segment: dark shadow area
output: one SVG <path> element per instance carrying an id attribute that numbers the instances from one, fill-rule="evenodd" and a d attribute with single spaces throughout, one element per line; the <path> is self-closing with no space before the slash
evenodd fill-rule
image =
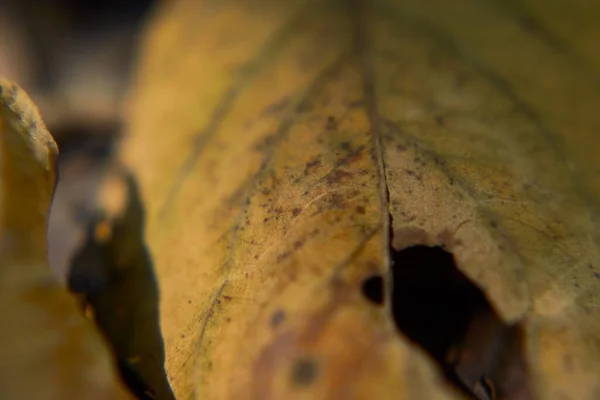
<path id="1" fill-rule="evenodd" d="M 483 292 L 458 270 L 452 255 L 440 247 L 417 246 L 398 251 L 392 251 L 393 263 L 392 269 L 393 291 L 388 298 L 392 303 L 393 317 L 400 332 L 425 350 L 437 363 L 447 379 L 470 398 L 484 400 L 530 399 L 525 363 L 523 359 L 523 342 L 520 325 L 510 326 L 503 324 L 488 302 Z M 364 281 L 363 290 L 364 296 L 379 305 L 383 300 L 383 282 L 372 277 Z"/>
<path id="2" fill-rule="evenodd" d="M 117 143 L 120 138 L 121 124 L 117 121 L 103 121 L 102 123 L 86 124 L 84 120 L 80 122 L 62 125 L 52 131 L 55 140 L 60 150 L 59 155 L 59 162 L 69 158 L 79 156 L 83 153 L 87 156 L 99 162 L 113 155 Z"/>
<path id="3" fill-rule="evenodd" d="M 415 246 L 393 254 L 393 309 L 395 322 L 404 334 L 427 350 L 436 359 L 443 359 L 452 345 L 461 341 L 466 332 L 469 322 L 476 312 L 489 308 L 483 293 L 464 277 L 457 269 L 451 254 L 438 247 Z"/>
<path id="4" fill-rule="evenodd" d="M 166 378 L 164 367 L 164 345 L 160 331 L 159 316 L 159 293 L 150 255 L 143 241 L 144 223 L 144 211 L 135 180 L 130 174 L 124 172 L 122 177 L 126 184 L 128 196 L 126 209 L 122 217 L 109 224 L 100 213 L 94 217 L 89 226 L 87 242 L 79 250 L 74 257 L 69 282 L 71 289 L 85 298 L 85 307 L 92 312 L 94 320 L 111 345 L 117 359 L 122 378 L 133 393 L 140 399 L 174 399 L 173 394 Z"/>

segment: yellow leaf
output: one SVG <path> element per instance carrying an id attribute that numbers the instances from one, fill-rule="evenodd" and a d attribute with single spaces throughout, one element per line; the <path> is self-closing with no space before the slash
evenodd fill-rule
<path id="1" fill-rule="evenodd" d="M 56 181 L 55 161 L 58 154 L 57 147 L 27 95 L 12 83 L 0 80 L 0 322 L 0 391 L 2 399 L 125 399 L 130 397 L 118 381 L 104 341 L 77 309 L 75 301 L 54 279 L 48 268 L 46 238 L 46 221 Z"/>
<path id="2" fill-rule="evenodd" d="M 600 397 L 600 302 L 600 269 L 598 217 L 600 166 L 597 155 L 599 121 L 598 52 L 589 50 L 600 31 L 585 15 L 600 15 L 598 7 L 587 11 L 581 2 L 565 4 L 571 23 L 536 2 L 456 0 L 398 1 L 180 1 L 163 3 L 148 30 L 130 110 L 130 123 L 122 157 L 138 178 L 147 214 L 146 237 L 161 289 L 160 313 L 166 353 L 166 369 L 177 398 L 452 398 L 462 397 L 445 383 L 429 356 L 397 332 L 393 318 L 390 254 L 415 245 L 440 246 L 452 253 L 459 269 L 486 294 L 501 324 L 523 332 L 527 384 L 535 399 L 595 399 Z M 385 277 L 385 307 L 373 306 L 362 294 L 363 281 L 374 275 Z M 498 386 L 498 398 L 511 398 L 510 388 Z M 576 30 L 574 20 L 587 22 L 586 29 Z"/>

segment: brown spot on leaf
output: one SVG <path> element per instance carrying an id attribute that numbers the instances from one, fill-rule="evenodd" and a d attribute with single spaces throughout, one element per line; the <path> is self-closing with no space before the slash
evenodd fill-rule
<path id="1" fill-rule="evenodd" d="M 341 195 L 337 193 L 333 193 L 330 197 L 330 202 L 331 208 L 343 208 L 345 207 L 345 203 L 344 199 Z"/>
<path id="2" fill-rule="evenodd" d="M 361 206 L 357 206 L 356 209 L 356 211 L 357 213 L 362 215 L 365 214 L 365 207 Z"/>
<path id="3" fill-rule="evenodd" d="M 292 210 L 292 215 L 293 217 L 297 217 L 301 212 L 302 211 L 301 208 L 300 208 L 297 207 Z"/>
<path id="4" fill-rule="evenodd" d="M 399 152 L 403 152 L 407 150 L 407 147 L 405 145 L 401 144 L 397 144 L 396 146 L 396 150 Z"/>
<path id="5" fill-rule="evenodd" d="M 405 171 L 407 175 L 408 175 L 420 181 L 422 180 L 422 176 L 416 172 L 412 170 L 406 169 Z"/>
<path id="6" fill-rule="evenodd" d="M 359 159 L 363 156 L 363 150 L 364 152 L 366 146 L 362 145 L 357 148 L 357 149 L 350 151 L 349 152 L 346 156 L 340 159 L 338 163 L 339 166 L 351 164 Z"/>
<path id="7" fill-rule="evenodd" d="M 327 179 L 327 183 L 332 184 L 338 184 L 345 180 L 349 179 L 354 175 L 350 173 L 343 170 L 338 169 L 334 171 L 333 171 L 328 175 Z"/>
<path id="8" fill-rule="evenodd" d="M 258 152 L 262 152 L 267 150 L 271 147 L 273 146 L 276 141 L 276 135 L 272 134 L 260 139 L 253 145 L 253 149 Z"/>
<path id="9" fill-rule="evenodd" d="M 337 129 L 337 125 L 338 125 L 336 120 L 333 116 L 329 116 L 327 120 L 326 127 L 327 130 L 332 131 Z"/>
<path id="10" fill-rule="evenodd" d="M 314 172 L 315 169 L 321 165 L 321 157 L 317 156 L 312 160 L 307 163 L 304 170 L 304 175 L 308 175 L 313 172 Z"/>
<path id="11" fill-rule="evenodd" d="M 273 313 L 271 317 L 270 322 L 272 328 L 276 328 L 284 321 L 286 316 L 284 311 L 280 309 L 278 309 Z"/>
<path id="12" fill-rule="evenodd" d="M 340 149 L 345 152 L 347 152 L 351 151 L 351 143 L 347 141 L 344 141 L 340 143 Z"/>
<path id="13" fill-rule="evenodd" d="M 307 358 L 302 358 L 295 361 L 292 367 L 291 375 L 291 379 L 292 383 L 296 386 L 301 387 L 307 386 L 313 383 L 316 379 L 318 375 L 318 367 L 316 363 L 313 359 Z"/>

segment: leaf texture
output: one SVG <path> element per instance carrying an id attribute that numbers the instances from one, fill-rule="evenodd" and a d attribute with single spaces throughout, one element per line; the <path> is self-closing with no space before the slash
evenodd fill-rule
<path id="1" fill-rule="evenodd" d="M 599 28 L 587 16 L 600 12 L 591 2 L 555 3 L 552 8 L 535 1 L 309 1 L 180 1 L 163 3 L 148 29 L 132 99 L 127 137 L 121 157 L 136 174 L 147 213 L 146 237 L 161 289 L 161 326 L 165 341 L 166 369 L 177 398 L 463 398 L 443 380 L 430 358 L 398 332 L 391 317 L 390 249 L 399 250 L 415 245 L 442 246 L 453 254 L 459 269 L 481 288 L 504 324 L 519 323 L 524 333 L 528 381 L 535 399 L 594 399 L 600 397 L 600 324 L 599 320 L 600 270 L 598 215 L 600 165 L 596 156 L 599 123 L 598 54 L 589 47 Z M 384 275 L 387 293 L 383 308 L 372 305 L 361 294 L 362 281 L 374 275 Z M 519 398 L 508 387 L 499 398 Z"/>

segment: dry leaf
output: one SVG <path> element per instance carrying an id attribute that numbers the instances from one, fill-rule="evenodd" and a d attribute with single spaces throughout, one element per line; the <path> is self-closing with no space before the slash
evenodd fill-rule
<path id="1" fill-rule="evenodd" d="M 52 276 L 48 267 L 46 229 L 48 213 L 56 181 L 55 161 L 58 153 L 56 145 L 27 95 L 20 89 L 7 81 L 0 81 L 0 156 L 1 164 L 0 181 L 2 185 L 0 193 L 0 319 L 2 326 L 0 333 L 0 389 L 3 399 L 125 399 L 130 397 L 118 381 L 105 344 L 90 322 L 78 312 L 74 298 L 65 291 Z"/>
<path id="2" fill-rule="evenodd" d="M 166 352 L 166 370 L 177 398 L 402 398 L 411 399 L 462 398 L 444 379 L 429 356 L 397 330 L 392 316 L 420 305 L 394 302 L 402 269 L 390 262 L 401 250 L 415 245 L 440 246 L 452 253 L 459 269 L 484 292 L 498 316 L 471 329 L 505 337 L 524 336 L 524 347 L 509 345 L 503 353 L 517 352 L 524 360 L 518 377 L 497 365 L 477 366 L 478 383 L 469 383 L 469 368 L 458 367 L 463 381 L 476 396 L 551 399 L 595 399 L 600 397 L 600 270 L 598 212 L 600 168 L 596 154 L 599 124 L 598 51 L 592 50 L 600 28 L 589 16 L 600 15 L 598 6 L 577 1 L 547 9 L 541 2 L 452 1 L 233 1 L 221 2 L 182 0 L 163 3 L 150 27 L 143 49 L 123 157 L 138 178 L 147 214 L 146 238 L 161 289 L 160 312 Z M 363 296 L 364 282 L 384 276 L 383 308 Z M 486 378 L 505 375 L 493 388 L 481 388 Z M 528 388 L 510 386 L 524 378 Z"/>

